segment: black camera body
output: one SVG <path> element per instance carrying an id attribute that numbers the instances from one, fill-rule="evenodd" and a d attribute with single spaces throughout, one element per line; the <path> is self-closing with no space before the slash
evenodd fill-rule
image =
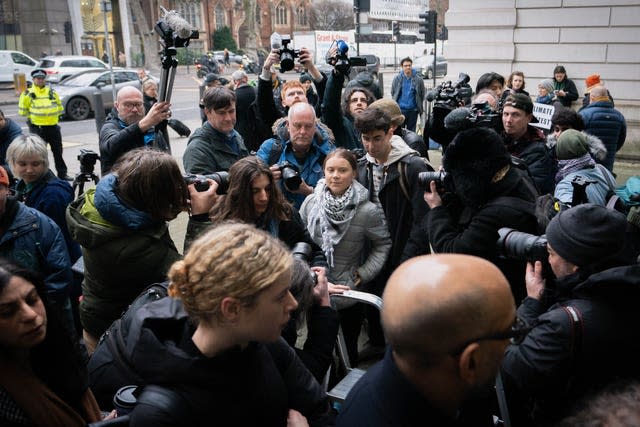
<path id="1" fill-rule="evenodd" d="M 488 127 L 493 129 L 499 131 L 501 127 L 502 119 L 501 110 L 493 110 L 487 101 L 482 103 L 476 103 L 472 104 L 471 111 L 465 119 L 465 129 L 468 129 L 476 127 Z"/>
<path id="2" fill-rule="evenodd" d="M 76 157 L 80 162 L 80 167 L 81 173 L 86 174 L 92 174 L 96 163 L 101 157 L 94 151 L 89 149 L 80 149 L 80 154 Z"/>
<path id="3" fill-rule="evenodd" d="M 327 56 L 331 51 L 334 45 L 336 46 L 336 53 L 333 57 L 326 56 L 326 61 L 329 65 L 333 65 L 338 72 L 344 75 L 349 75 L 350 67 L 366 67 L 367 63 L 366 58 L 357 56 L 348 57 L 348 53 L 349 49 L 348 45 L 344 40 L 338 39 L 333 42 L 328 51 Z"/>
<path id="4" fill-rule="evenodd" d="M 279 51 L 280 59 L 280 72 L 286 72 L 294 69 L 294 60 L 299 57 L 300 51 L 297 49 L 290 49 L 288 46 L 291 41 L 290 36 L 282 36 L 281 43 L 281 47 Z"/>
<path id="5" fill-rule="evenodd" d="M 172 28 L 171 24 L 164 19 L 161 19 L 156 23 L 155 30 L 163 40 L 166 47 L 168 48 L 173 47 L 177 48 L 182 47 L 187 47 L 191 39 L 199 39 L 199 32 L 196 30 L 190 30 L 188 37 L 182 37 Z M 186 34 L 182 34 L 183 36 Z"/>
<path id="6" fill-rule="evenodd" d="M 229 174 L 225 171 L 221 171 L 210 174 L 203 175 L 195 174 L 187 174 L 183 175 L 186 185 L 194 184 L 195 188 L 198 192 L 208 191 L 209 185 L 208 179 L 211 179 L 217 183 L 218 187 L 216 191 L 217 194 L 226 194 L 229 184 Z"/>
<path id="7" fill-rule="evenodd" d="M 443 169 L 439 171 L 419 172 L 418 177 L 419 184 L 423 186 L 426 192 L 431 192 L 430 187 L 430 182 L 433 181 L 436 183 L 436 188 L 439 193 L 444 190 L 444 182 L 448 175 Z"/>
<path id="8" fill-rule="evenodd" d="M 468 104 L 473 92 L 471 87 L 468 84 L 470 77 L 464 73 L 460 73 L 457 81 L 453 82 L 451 81 L 443 82 L 428 93 L 426 97 L 428 102 L 435 101 L 435 105 L 442 105 L 454 109 L 462 105 Z"/>
<path id="9" fill-rule="evenodd" d="M 547 240 L 545 235 L 538 236 L 505 227 L 498 229 L 498 236 L 497 245 L 499 255 L 509 258 L 523 260 L 530 262 L 540 261 L 544 264 L 548 260 Z"/>
<path id="10" fill-rule="evenodd" d="M 313 251 L 311 245 L 305 242 L 297 242 L 294 246 L 291 251 L 294 259 L 299 259 L 307 263 L 310 263 Z M 311 276 L 315 286 L 317 283 L 317 274 L 313 271 L 311 271 Z"/>
<path id="11" fill-rule="evenodd" d="M 282 179 L 285 185 L 289 190 L 294 191 L 298 190 L 302 182 L 302 178 L 300 176 L 300 172 L 299 168 L 295 165 L 287 161 L 276 164 L 282 175 Z"/>

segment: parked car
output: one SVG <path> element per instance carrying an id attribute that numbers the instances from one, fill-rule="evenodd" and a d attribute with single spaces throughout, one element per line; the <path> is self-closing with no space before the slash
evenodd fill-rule
<path id="1" fill-rule="evenodd" d="M 67 78 L 59 84 L 53 86 L 54 90 L 59 94 L 63 106 L 65 118 L 72 120 L 82 120 L 86 119 L 95 112 L 98 107 L 94 105 L 94 93 L 98 88 L 102 94 L 103 105 L 101 107 L 107 112 L 113 108 L 113 101 L 111 79 L 111 75 L 109 70 L 89 70 L 77 73 Z M 133 86 L 141 90 L 141 84 L 137 74 L 137 70 L 130 69 L 113 70 L 115 83 L 116 93 L 121 88 L 127 86 Z M 149 76 L 157 82 L 157 78 Z"/>
<path id="2" fill-rule="evenodd" d="M 424 55 L 419 57 L 418 57 L 413 60 L 413 66 L 421 75 L 425 79 L 433 79 L 433 62 L 434 60 L 433 55 Z M 448 64 L 444 56 L 436 55 L 436 76 L 445 76 L 447 73 Z"/>
<path id="3" fill-rule="evenodd" d="M 28 81 L 32 81 L 30 73 L 36 68 L 38 62 L 29 56 L 19 51 L 5 50 L 0 50 L 0 83 L 13 82 L 14 77 L 14 73 L 24 73 Z"/>
<path id="4" fill-rule="evenodd" d="M 89 69 L 98 69 L 105 70 L 109 66 L 102 61 L 94 57 L 90 56 L 70 55 L 72 56 L 49 56 L 42 59 L 39 65 L 39 68 L 43 68 L 47 74 L 47 81 L 54 83 L 57 83 L 74 74 Z"/>
<path id="5" fill-rule="evenodd" d="M 237 54 L 231 51 L 229 51 L 229 62 L 232 63 L 242 64 L 242 55 Z M 213 51 L 214 56 L 217 61 L 222 64 L 224 64 L 224 50 L 220 50 L 218 51 Z"/>

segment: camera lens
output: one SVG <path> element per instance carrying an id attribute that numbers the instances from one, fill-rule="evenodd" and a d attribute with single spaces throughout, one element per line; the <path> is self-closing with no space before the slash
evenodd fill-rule
<path id="1" fill-rule="evenodd" d="M 291 71 L 294 67 L 294 59 L 292 54 L 288 51 L 281 51 L 280 58 L 280 68 L 282 72 Z"/>

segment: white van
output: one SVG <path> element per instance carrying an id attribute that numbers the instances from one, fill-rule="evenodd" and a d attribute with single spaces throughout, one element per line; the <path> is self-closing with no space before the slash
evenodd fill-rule
<path id="1" fill-rule="evenodd" d="M 24 73 L 27 81 L 32 81 L 30 73 L 36 68 L 38 61 L 19 51 L 0 50 L 0 83 L 10 82 L 14 82 L 14 73 Z"/>

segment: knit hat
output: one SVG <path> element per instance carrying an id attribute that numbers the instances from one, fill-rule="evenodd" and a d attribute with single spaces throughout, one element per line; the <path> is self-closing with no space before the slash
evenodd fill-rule
<path id="1" fill-rule="evenodd" d="M 213 73 L 208 73 L 205 77 L 204 84 L 207 85 L 211 84 L 212 83 L 217 80 L 220 80 L 220 78 L 217 74 Z"/>
<path id="2" fill-rule="evenodd" d="M 554 86 L 553 81 L 552 79 L 545 79 L 541 81 L 540 80 L 539 86 L 540 86 L 546 89 L 549 94 L 553 94 L 554 90 Z"/>
<path id="3" fill-rule="evenodd" d="M 300 83 L 303 83 L 308 81 L 311 82 L 313 81 L 312 77 L 307 73 L 304 73 L 300 75 L 299 79 Z"/>
<path id="4" fill-rule="evenodd" d="M 378 108 L 386 113 L 391 117 L 393 125 L 400 126 L 405 122 L 405 116 L 401 112 L 400 108 L 396 101 L 388 98 L 382 98 L 377 100 L 370 104 L 370 107 L 374 108 Z"/>
<path id="5" fill-rule="evenodd" d="M 557 214 L 551 221 L 546 229 L 547 240 L 552 249 L 565 260 L 579 267 L 585 267 L 621 252 L 624 246 L 627 221 L 624 215 L 616 211 L 605 207 L 588 203 L 582 204 Z"/>
<path id="6" fill-rule="evenodd" d="M 503 107 L 507 107 L 507 106 L 523 110 L 528 114 L 533 114 L 533 103 L 529 95 L 526 95 L 521 93 L 509 94 L 503 103 Z M 533 115 L 529 123 L 538 123 L 538 119 Z"/>
<path id="7" fill-rule="evenodd" d="M 588 90 L 590 87 L 601 84 L 600 78 L 600 74 L 594 74 L 587 76 L 585 79 L 585 84 Z"/>
<path id="8" fill-rule="evenodd" d="M 569 129 L 564 131 L 557 140 L 556 147 L 556 153 L 558 160 L 567 160 L 581 157 L 589 152 L 589 145 L 586 136 L 581 132 L 574 129 Z"/>
<path id="9" fill-rule="evenodd" d="M 9 178 L 7 172 L 4 168 L 5 167 L 0 166 L 0 185 L 3 185 L 7 187 L 9 186 Z"/>

